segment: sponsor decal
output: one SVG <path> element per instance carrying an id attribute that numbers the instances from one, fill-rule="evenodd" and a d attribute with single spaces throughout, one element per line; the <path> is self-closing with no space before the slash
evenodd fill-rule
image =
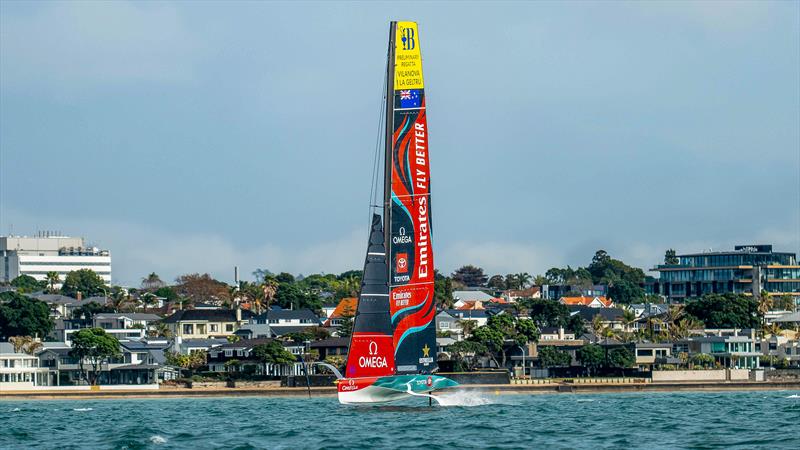
<path id="1" fill-rule="evenodd" d="M 403 372 L 417 372 L 418 370 L 418 366 L 416 365 L 402 365 L 397 367 L 397 370 Z"/>
<path id="2" fill-rule="evenodd" d="M 433 383 L 432 381 L 432 377 L 430 376 L 428 376 L 426 382 L 427 386 L 431 387 Z"/>
<path id="3" fill-rule="evenodd" d="M 396 253 L 396 273 L 404 273 L 408 272 L 408 253 Z"/>
<path id="4" fill-rule="evenodd" d="M 385 356 L 380 356 L 378 350 L 378 343 L 374 341 L 370 341 L 368 349 L 368 356 L 359 356 L 358 363 L 359 367 L 364 368 L 381 368 L 388 367 L 387 360 Z"/>
<path id="5" fill-rule="evenodd" d="M 405 227 L 399 227 L 397 236 L 393 236 L 392 240 L 393 244 L 409 244 L 413 242 L 410 235 L 409 237 L 406 233 Z"/>
<path id="6" fill-rule="evenodd" d="M 340 383 L 339 385 L 340 389 L 339 390 L 344 392 L 357 390 L 360 387 L 356 385 L 355 380 L 351 378 L 352 379 L 348 379 L 346 383 Z"/>
<path id="7" fill-rule="evenodd" d="M 421 56 L 417 24 L 413 22 L 398 22 L 396 30 L 395 49 L 395 81 L 394 85 L 396 90 L 420 89 L 424 88 L 423 81 Z"/>
<path id="8" fill-rule="evenodd" d="M 414 28 L 408 27 L 404 27 L 400 26 L 402 38 L 401 39 L 404 51 L 413 50 L 416 46 L 415 32 Z"/>

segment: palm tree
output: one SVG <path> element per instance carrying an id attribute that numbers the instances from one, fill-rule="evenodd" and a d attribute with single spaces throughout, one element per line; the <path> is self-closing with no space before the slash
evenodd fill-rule
<path id="1" fill-rule="evenodd" d="M 166 338 L 172 337 L 172 331 L 166 323 L 162 321 L 157 321 L 153 326 L 152 330 L 155 334 L 156 337 L 160 336 Z"/>
<path id="2" fill-rule="evenodd" d="M 147 292 L 140 297 L 140 299 L 142 303 L 144 308 L 144 312 L 148 312 L 147 311 L 148 306 L 158 304 L 158 297 L 155 295 L 151 293 Z"/>
<path id="3" fill-rule="evenodd" d="M 527 285 L 529 285 L 530 282 L 532 278 L 531 275 L 526 272 L 522 273 L 520 273 L 516 274 L 516 280 L 519 286 L 519 289 L 525 289 Z"/>
<path id="4" fill-rule="evenodd" d="M 42 343 L 30 336 L 13 336 L 9 338 L 9 342 L 13 345 L 15 352 L 20 352 L 21 350 L 30 355 L 33 355 L 39 350 L 43 347 Z"/>
<path id="5" fill-rule="evenodd" d="M 148 275 L 142 279 L 141 288 L 148 291 L 154 291 L 162 287 L 167 286 L 154 271 Z"/>
<path id="6" fill-rule="evenodd" d="M 54 271 L 50 271 L 46 273 L 46 279 L 49 285 L 49 292 L 51 293 L 55 293 L 55 285 L 61 282 L 58 272 Z"/>
<path id="7" fill-rule="evenodd" d="M 774 302 L 770 295 L 767 291 L 761 291 L 760 300 L 759 299 L 758 310 L 759 314 L 762 318 L 763 321 L 764 315 L 772 309 L 774 305 Z"/>
<path id="8" fill-rule="evenodd" d="M 762 330 L 764 336 L 772 335 L 777 336 L 781 334 L 783 330 L 782 329 L 777 323 L 773 323 L 769 325 L 765 325 Z"/>
<path id="9" fill-rule="evenodd" d="M 263 305 L 259 303 L 259 311 L 262 306 L 268 310 L 271 302 L 277 292 L 278 284 L 276 280 L 271 278 L 269 279 L 265 279 L 263 283 L 260 284 L 262 295 L 259 300 L 263 300 Z"/>
<path id="10" fill-rule="evenodd" d="M 630 331 L 631 324 L 635 322 L 636 318 L 635 313 L 630 309 L 624 309 L 622 316 L 622 320 L 625 331 Z"/>
<path id="11" fill-rule="evenodd" d="M 462 319 L 457 321 L 464 335 L 464 337 L 468 337 L 477 326 L 477 321 L 473 320 L 466 319 Z"/>

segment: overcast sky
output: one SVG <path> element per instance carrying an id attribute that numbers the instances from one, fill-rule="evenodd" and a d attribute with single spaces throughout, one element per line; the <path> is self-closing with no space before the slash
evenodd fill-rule
<path id="1" fill-rule="evenodd" d="M 483 266 L 490 274 L 526 271 L 536 275 L 555 265 L 586 265 L 597 248 L 646 269 L 660 262 L 667 247 L 683 252 L 733 248 L 734 244 L 771 243 L 784 252 L 800 250 L 800 3 L 580 2 L 520 4 L 317 3 L 1 2 L 0 7 L 0 234 L 32 234 L 41 229 L 60 230 L 112 251 L 114 282 L 135 285 L 151 270 L 170 280 L 185 272 L 207 272 L 231 282 L 234 264 L 248 277 L 256 267 L 295 273 L 338 272 L 362 266 L 368 230 L 368 198 L 390 19 L 419 21 L 428 101 L 436 265 L 445 273 L 467 263 Z"/>

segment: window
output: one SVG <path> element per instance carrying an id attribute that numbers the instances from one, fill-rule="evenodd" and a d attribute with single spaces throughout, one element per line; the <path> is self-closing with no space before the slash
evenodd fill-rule
<path id="1" fill-rule="evenodd" d="M 233 332 L 233 324 L 226 324 L 226 332 Z"/>
<path id="2" fill-rule="evenodd" d="M 445 321 L 441 322 L 440 323 L 440 329 L 449 329 L 450 327 L 450 323 Z"/>
<path id="3" fill-rule="evenodd" d="M 243 350 L 239 349 L 236 352 L 237 356 L 243 356 Z"/>
<path id="4" fill-rule="evenodd" d="M 637 356 L 653 356 L 653 351 L 650 349 L 637 349 Z"/>
<path id="5" fill-rule="evenodd" d="M 209 326 L 210 332 L 218 332 L 219 330 L 219 325 L 217 324 L 210 324 Z"/>
<path id="6" fill-rule="evenodd" d="M 183 327 L 183 334 L 194 334 L 194 325 L 192 324 L 184 324 Z"/>
<path id="7" fill-rule="evenodd" d="M 225 356 L 228 357 L 232 357 L 233 355 L 233 350 L 231 349 L 225 349 Z"/>

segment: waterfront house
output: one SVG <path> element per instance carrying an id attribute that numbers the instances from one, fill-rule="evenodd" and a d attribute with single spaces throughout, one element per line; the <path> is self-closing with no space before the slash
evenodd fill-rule
<path id="1" fill-rule="evenodd" d="M 49 369 L 40 365 L 39 357 L 28 354 L 23 351 L 16 351 L 12 343 L 5 342 L 0 342 L 0 392 L 12 390 L 23 390 L 34 389 L 39 386 L 46 386 L 50 385 Z"/>
<path id="2" fill-rule="evenodd" d="M 261 338 L 241 340 L 236 342 L 227 343 L 208 351 L 208 367 L 211 372 L 239 372 L 262 375 L 275 376 L 298 375 L 302 373 L 302 363 L 298 362 L 290 365 L 264 364 L 255 356 L 254 349 L 257 345 L 270 343 L 273 339 Z M 302 344 L 289 343 L 281 342 L 284 347 L 293 354 L 298 355 L 298 361 L 303 352 Z"/>
<path id="3" fill-rule="evenodd" d="M 120 345 L 121 355 L 113 358 L 108 358 L 101 363 L 98 384 L 153 384 L 157 382 L 160 376 L 164 379 L 174 378 L 177 372 L 165 366 L 164 346 L 144 343 L 136 341 L 122 341 Z M 44 348 L 38 355 L 41 367 L 47 369 L 49 373 L 49 379 L 48 384 L 61 386 L 72 385 L 83 385 L 87 384 L 80 367 L 80 360 L 70 355 L 72 348 L 62 342 L 44 342 Z M 90 367 L 90 363 L 84 362 L 86 370 Z"/>
<path id="4" fill-rule="evenodd" d="M 636 360 L 636 364 L 640 370 L 645 371 L 652 370 L 654 366 L 665 364 L 672 364 L 676 365 L 682 363 L 679 359 L 672 356 L 673 344 L 669 342 L 663 343 L 638 342 L 634 344 L 634 352 Z"/>
<path id="5" fill-rule="evenodd" d="M 330 356 L 336 356 L 346 358 L 348 353 L 350 337 L 335 337 L 313 342 L 310 345 L 310 349 L 318 351 L 320 360 L 323 360 Z"/>
<path id="6" fill-rule="evenodd" d="M 203 339 L 225 337 L 230 336 L 252 317 L 252 312 L 239 308 L 233 309 L 201 309 L 179 310 L 162 321 L 167 324 L 174 336 L 185 338 Z"/>
<path id="7" fill-rule="evenodd" d="M 691 356 L 699 353 L 710 354 L 719 365 L 728 368 L 755 368 L 759 367 L 761 352 L 755 351 L 753 337 L 746 334 L 693 337 L 675 342 L 673 346 L 673 353 L 686 352 Z"/>
<path id="8" fill-rule="evenodd" d="M 290 310 L 282 309 L 270 309 L 263 313 L 254 317 L 250 323 L 263 324 L 268 324 L 272 330 L 274 334 L 281 335 L 280 329 L 285 327 L 304 328 L 316 326 L 320 325 L 319 317 L 314 312 L 309 309 Z"/>

